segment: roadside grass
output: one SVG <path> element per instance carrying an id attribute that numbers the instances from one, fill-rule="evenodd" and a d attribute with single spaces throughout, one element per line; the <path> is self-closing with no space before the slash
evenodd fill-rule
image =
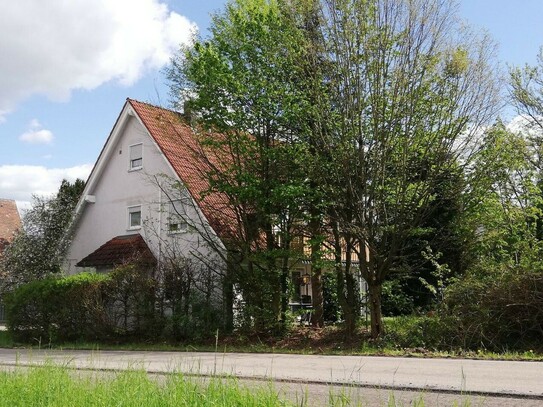
<path id="1" fill-rule="evenodd" d="M 212 378 L 206 381 L 198 381 L 179 374 L 172 374 L 157 380 L 152 378 L 144 371 L 133 370 L 118 372 L 113 375 L 79 374 L 65 367 L 48 364 L 43 367 L 20 369 L 10 372 L 0 372 L 0 406 L 48 406 L 52 407 L 77 406 L 237 406 L 257 407 L 294 406 L 291 402 L 281 399 L 271 385 L 266 387 L 250 388 L 241 385 L 234 379 L 226 379 Z"/>
<path id="2" fill-rule="evenodd" d="M 67 364 L 46 363 L 32 367 L 24 366 L 9 367 L 7 371 L 0 371 L 0 407 L 23 406 L 44 406 L 53 407 L 76 406 L 117 406 L 121 407 L 158 406 L 162 407 L 173 406 L 200 407 L 204 406 L 227 407 L 315 407 L 315 401 L 318 406 L 339 407 L 360 407 L 370 405 L 389 407 L 415 406 L 425 407 L 425 392 L 403 399 L 393 391 L 387 391 L 376 397 L 360 398 L 349 385 L 339 389 L 330 389 L 328 396 L 324 394 L 322 399 L 309 394 L 307 388 L 299 387 L 295 394 L 290 394 L 272 381 L 248 384 L 241 382 L 234 377 L 213 376 L 209 377 L 186 376 L 175 372 L 162 375 L 150 374 L 143 370 L 137 369 L 116 371 L 78 370 Z M 440 405 L 471 406 L 471 398 L 463 396 L 457 400 L 438 403 Z"/>
<path id="3" fill-rule="evenodd" d="M 38 338 L 31 343 L 19 343 L 13 340 L 9 331 L 0 331 L 0 348 L 48 348 L 78 350 L 166 351 L 205 352 L 276 353 L 299 354 L 383 356 L 423 357 L 428 358 L 460 358 L 496 360 L 543 361 L 543 349 L 512 350 L 505 348 L 499 352 L 484 349 L 470 350 L 459 348 L 443 350 L 431 345 L 426 332 L 419 327 L 428 322 L 428 317 L 410 317 L 385 318 L 387 333 L 383 340 L 375 341 L 371 340 L 365 327 L 361 327 L 352 339 L 347 338 L 339 326 L 330 326 L 319 329 L 303 326 L 293 326 L 291 330 L 280 337 L 275 337 L 237 333 L 229 335 L 222 335 L 197 342 L 175 343 L 162 341 L 142 342 L 132 339 L 116 342 L 82 342 L 56 343 L 44 338 Z"/>

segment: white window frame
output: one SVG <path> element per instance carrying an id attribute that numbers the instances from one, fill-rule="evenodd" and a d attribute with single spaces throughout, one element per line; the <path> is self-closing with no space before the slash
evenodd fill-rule
<path id="1" fill-rule="evenodd" d="M 131 145 L 130 144 L 128 148 L 129 152 L 129 171 L 134 171 L 141 170 L 143 167 L 143 142 L 139 142 L 141 143 L 136 143 Z M 141 156 L 140 158 L 132 159 L 132 151 L 135 146 L 141 146 Z M 140 165 L 134 165 L 133 167 L 133 162 L 139 160 L 140 160 Z"/>
<path id="2" fill-rule="evenodd" d="M 188 232 L 188 223 L 181 218 L 180 213 L 184 215 L 184 208 L 181 200 L 173 200 L 168 202 L 167 230 L 169 234 L 177 234 L 184 233 Z M 172 222 L 175 216 L 177 222 Z M 175 224 L 176 228 L 172 229 Z M 176 211 L 176 204 L 178 209 Z"/>
<path id="3" fill-rule="evenodd" d="M 132 206 L 127 207 L 127 230 L 137 230 L 141 229 L 142 225 L 142 220 L 143 220 L 142 216 L 142 212 L 141 205 L 136 205 Z M 132 221 L 131 216 L 133 213 L 137 213 L 139 212 L 140 214 L 140 221 L 139 225 L 132 225 Z"/>

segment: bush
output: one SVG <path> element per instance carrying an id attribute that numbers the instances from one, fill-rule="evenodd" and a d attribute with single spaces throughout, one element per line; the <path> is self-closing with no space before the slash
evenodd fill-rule
<path id="1" fill-rule="evenodd" d="M 392 279 L 384 282 L 382 286 L 382 311 L 384 316 L 408 315 L 414 313 L 414 299 L 407 294 L 403 282 L 398 279 Z"/>
<path id="2" fill-rule="evenodd" d="M 383 341 L 398 348 L 413 348 L 436 349 L 441 349 L 449 346 L 448 340 L 452 327 L 449 320 L 434 316 L 402 316 L 391 318 L 386 320 L 386 332 Z"/>
<path id="3" fill-rule="evenodd" d="M 45 341 L 63 341 L 81 338 L 94 339 L 104 334 L 107 328 L 105 311 L 103 305 L 103 292 L 109 277 L 105 275 L 86 273 L 62 278 L 50 277 L 23 285 L 7 295 L 4 300 L 6 309 L 8 329 L 13 333 L 14 339 L 26 341 L 36 340 L 40 342 Z"/>
<path id="4" fill-rule="evenodd" d="M 114 329 L 116 337 L 135 337 L 139 339 L 154 339 L 161 335 L 164 323 L 160 314 L 156 308 L 156 298 L 157 284 L 148 271 L 135 265 L 122 265 L 111 272 L 107 283 L 105 300 L 109 318 Z"/>
<path id="5" fill-rule="evenodd" d="M 109 340 L 121 341 L 132 340 L 191 340 L 214 335 L 222 322 L 222 314 L 218 309 L 212 285 L 206 284 L 211 289 L 203 290 L 194 277 L 203 274 L 189 265 L 178 272 L 193 273 L 190 279 L 162 278 L 158 281 L 151 277 L 149 270 L 135 265 L 124 265 L 107 274 L 83 273 L 66 277 L 50 277 L 22 285 L 5 297 L 7 325 L 15 340 L 27 342 L 49 342 Z"/>
<path id="6" fill-rule="evenodd" d="M 502 351 L 506 349 L 519 350 L 528 349 L 534 346 L 540 346 L 543 338 L 543 271 L 524 270 L 520 266 L 504 267 L 484 275 L 480 273 L 471 276 L 450 286 L 446 292 L 444 304 L 443 315 L 455 320 L 458 328 L 455 342 L 464 348 L 476 349 L 483 347 L 491 350 Z"/>

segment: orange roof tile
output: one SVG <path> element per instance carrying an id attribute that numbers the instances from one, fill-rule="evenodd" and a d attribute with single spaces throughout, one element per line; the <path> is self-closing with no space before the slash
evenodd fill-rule
<path id="1" fill-rule="evenodd" d="M 15 201 L 12 200 L 0 199 L 0 251 L 10 242 L 11 242 L 17 230 L 21 228 L 21 220 L 17 208 Z"/>
<path id="2" fill-rule="evenodd" d="M 210 166 L 208 159 L 215 165 L 220 165 L 221 157 L 204 154 L 198 141 L 198 137 L 190 126 L 185 121 L 180 113 L 130 99 L 127 99 L 162 152 L 172 167 L 186 187 L 215 232 L 223 239 L 233 238 L 236 234 L 236 215 L 227 197 L 223 194 L 209 191 L 209 175 Z"/>
<path id="3" fill-rule="evenodd" d="M 77 263 L 76 267 L 111 267 L 123 264 L 136 258 L 141 262 L 152 264 L 156 264 L 156 259 L 141 235 L 137 234 L 118 236 L 107 242 L 92 253 Z"/>

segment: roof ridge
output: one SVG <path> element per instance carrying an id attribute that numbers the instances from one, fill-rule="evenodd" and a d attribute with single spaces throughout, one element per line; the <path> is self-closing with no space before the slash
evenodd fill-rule
<path id="1" fill-rule="evenodd" d="M 139 101 L 141 100 L 134 99 L 127 97 L 127 99 L 126 100 L 131 103 L 131 102 L 135 102 L 141 104 L 146 105 L 150 107 L 158 109 L 163 110 L 179 115 L 183 114 L 179 111 L 174 110 L 170 108 L 168 108 L 151 103 L 147 102 Z"/>

